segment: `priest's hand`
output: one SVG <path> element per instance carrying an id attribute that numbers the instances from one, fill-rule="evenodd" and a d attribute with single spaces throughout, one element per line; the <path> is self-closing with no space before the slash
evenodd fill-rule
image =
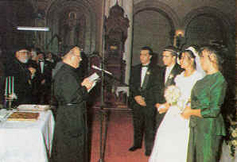
<path id="1" fill-rule="evenodd" d="M 87 78 L 86 78 L 82 81 L 81 86 L 85 86 L 87 89 L 88 90 L 92 87 L 93 83 L 94 82 L 92 82 Z"/>
<path id="2" fill-rule="evenodd" d="M 35 68 L 31 67 L 29 67 L 28 70 L 29 70 L 31 74 L 31 78 L 33 78 L 35 76 L 36 70 Z"/>
<path id="3" fill-rule="evenodd" d="M 142 106 L 146 106 L 146 103 L 143 97 L 139 95 L 140 96 L 135 96 L 134 98 L 137 103 Z"/>

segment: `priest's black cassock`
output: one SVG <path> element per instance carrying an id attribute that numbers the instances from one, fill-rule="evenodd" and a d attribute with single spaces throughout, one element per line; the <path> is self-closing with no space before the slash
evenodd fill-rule
<path id="1" fill-rule="evenodd" d="M 76 69 L 67 64 L 63 63 L 62 67 L 59 69 L 54 78 L 54 94 L 59 104 L 57 111 L 54 142 L 53 153 L 53 160 L 56 162 L 74 162 L 79 161 L 86 162 L 86 150 L 87 140 L 86 109 L 86 98 L 88 97 L 88 93 L 86 87 L 82 86 Z"/>

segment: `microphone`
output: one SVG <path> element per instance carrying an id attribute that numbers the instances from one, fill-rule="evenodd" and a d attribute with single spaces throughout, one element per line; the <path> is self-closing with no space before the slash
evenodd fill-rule
<path id="1" fill-rule="evenodd" d="M 108 74 L 111 75 L 113 74 L 108 71 L 102 69 L 94 65 L 90 66 L 94 69 L 101 71 L 103 71 Z"/>

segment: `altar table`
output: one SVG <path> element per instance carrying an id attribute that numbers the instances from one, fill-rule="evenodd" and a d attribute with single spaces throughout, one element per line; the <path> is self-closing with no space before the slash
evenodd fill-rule
<path id="1" fill-rule="evenodd" d="M 53 136 L 55 123 L 53 115 L 51 109 L 46 111 L 38 111 L 40 114 L 36 121 L 8 121 L 0 122 L 0 162 L 48 162 L 48 157 L 50 157 L 52 146 Z"/>

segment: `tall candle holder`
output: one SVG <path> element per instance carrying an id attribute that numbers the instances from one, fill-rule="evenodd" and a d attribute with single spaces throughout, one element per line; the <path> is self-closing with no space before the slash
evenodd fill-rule
<path id="1" fill-rule="evenodd" d="M 5 100 L 5 105 L 4 103 L 5 108 L 10 109 L 14 108 L 13 107 L 12 105 L 13 101 L 17 99 L 17 97 L 14 91 L 14 76 L 8 76 L 7 78 L 6 76 L 5 83 L 5 92 L 4 96 Z"/>
<path id="2" fill-rule="evenodd" d="M 5 108 L 7 109 L 11 109 L 12 108 L 12 104 L 13 100 L 11 97 L 7 96 L 5 96 Z"/>

